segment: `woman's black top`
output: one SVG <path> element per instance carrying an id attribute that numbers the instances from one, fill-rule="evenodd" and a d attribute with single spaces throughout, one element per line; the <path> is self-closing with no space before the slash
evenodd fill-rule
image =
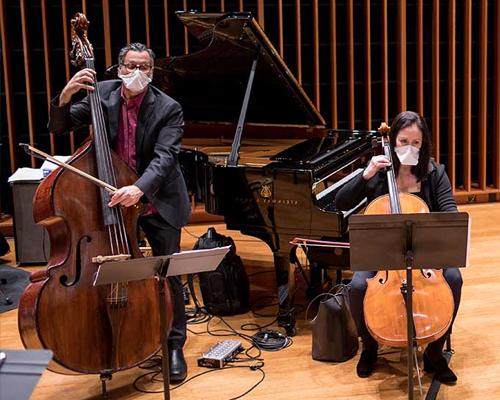
<path id="1" fill-rule="evenodd" d="M 429 207 L 430 211 L 450 212 L 457 211 L 457 206 L 452 194 L 452 188 L 444 166 L 431 161 L 429 165 L 429 173 L 421 180 L 421 191 L 419 195 Z M 335 202 L 337 210 L 349 210 L 353 208 L 361 202 L 366 197 L 368 202 L 380 196 L 388 193 L 387 176 L 386 171 L 379 171 L 376 175 L 369 180 L 365 180 L 361 173 L 356 177 L 343 186 L 337 193 L 335 197 Z"/>

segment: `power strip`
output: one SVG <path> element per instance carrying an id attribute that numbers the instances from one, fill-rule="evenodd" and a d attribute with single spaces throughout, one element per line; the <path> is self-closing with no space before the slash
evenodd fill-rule
<path id="1" fill-rule="evenodd" d="M 215 368 L 221 368 L 236 355 L 242 351 L 243 349 L 241 341 L 237 340 L 224 340 L 226 341 L 221 341 L 212 347 L 199 358 L 198 359 L 198 366 L 204 367 Z"/>

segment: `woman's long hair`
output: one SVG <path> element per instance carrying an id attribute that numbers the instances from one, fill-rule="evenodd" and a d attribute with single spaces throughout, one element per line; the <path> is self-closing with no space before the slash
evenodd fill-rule
<path id="1" fill-rule="evenodd" d="M 422 145 L 420 149 L 418 164 L 411 167 L 411 172 L 417 177 L 417 181 L 421 181 L 427 174 L 429 170 L 430 155 L 432 146 L 430 132 L 425 120 L 417 113 L 412 111 L 403 111 L 396 116 L 391 125 L 390 134 L 390 141 L 395 174 L 397 176 L 401 164 L 397 155 L 394 151 L 397 136 L 401 130 L 414 125 L 422 132 Z"/>

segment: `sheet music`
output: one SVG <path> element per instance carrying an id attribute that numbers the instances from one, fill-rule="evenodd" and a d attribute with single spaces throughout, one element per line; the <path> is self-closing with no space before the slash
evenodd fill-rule
<path id="1" fill-rule="evenodd" d="M 43 171 L 38 168 L 30 168 L 24 167 L 16 170 L 8 179 L 9 183 L 13 182 L 22 181 L 39 181 L 43 179 Z"/>
<path id="2" fill-rule="evenodd" d="M 94 286 L 115 283 L 132 281 L 152 278 L 160 273 L 160 269 L 164 263 L 168 262 L 168 269 L 167 276 L 172 276 L 202 272 L 215 270 L 228 252 L 231 246 L 226 246 L 210 249 L 190 250 L 165 256 L 138 258 L 121 261 L 112 261 L 103 263 L 96 272 L 93 284 Z"/>
<path id="3" fill-rule="evenodd" d="M 229 251 L 232 246 L 225 246 L 211 249 L 193 250 L 184 251 L 180 253 L 175 253 L 167 257 L 171 260 L 168 269 L 167 276 L 173 276 L 185 274 L 211 271 L 216 269 L 222 260 Z"/>
<path id="4" fill-rule="evenodd" d="M 49 171 L 49 172 L 59 167 L 55 164 L 50 161 L 46 160 L 45 160 L 40 168 L 43 171 Z M 72 156 L 68 156 L 56 155 L 57 156 L 52 156 L 58 161 L 66 163 L 71 157 Z"/>

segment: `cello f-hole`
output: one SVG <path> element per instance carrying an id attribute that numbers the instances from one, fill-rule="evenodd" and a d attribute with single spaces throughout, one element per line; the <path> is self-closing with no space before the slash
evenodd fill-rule
<path id="1" fill-rule="evenodd" d="M 383 283 L 387 282 L 388 278 L 388 271 L 386 271 L 388 270 L 384 271 L 385 275 L 385 277 L 380 277 L 379 279 L 379 283 L 381 284 L 385 284 Z"/>
<path id="2" fill-rule="evenodd" d="M 425 269 L 421 269 L 420 271 L 423 277 L 427 279 L 430 279 L 432 276 L 432 272 L 428 270 Z"/>

